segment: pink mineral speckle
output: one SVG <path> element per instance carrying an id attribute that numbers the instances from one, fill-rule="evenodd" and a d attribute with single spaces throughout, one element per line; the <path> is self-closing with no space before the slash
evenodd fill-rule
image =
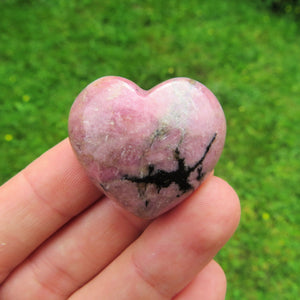
<path id="1" fill-rule="evenodd" d="M 201 183 L 208 173 L 212 171 L 220 156 L 224 145 L 226 130 L 225 116 L 219 102 L 210 90 L 197 81 L 187 78 L 176 78 L 168 80 L 147 91 L 140 88 L 132 82 L 124 78 L 113 76 L 107 76 L 94 81 L 81 92 L 76 99 L 71 109 L 69 119 L 69 133 L 71 144 L 79 160 L 83 165 L 92 181 L 113 200 L 137 216 L 144 218 L 155 218 L 172 208 L 189 196 Z"/>

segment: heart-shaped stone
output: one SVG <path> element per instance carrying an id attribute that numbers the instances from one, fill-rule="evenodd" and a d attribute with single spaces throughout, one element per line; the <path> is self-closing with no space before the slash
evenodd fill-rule
<path id="1" fill-rule="evenodd" d="M 226 125 L 223 111 L 216 97 L 202 84 L 194 80 L 186 78 L 176 78 L 168 80 L 147 91 L 140 88 L 132 82 L 124 78 L 112 76 L 107 76 L 94 81 L 81 92 L 76 99 L 71 109 L 69 119 L 69 135 L 72 146 L 91 179 L 106 195 L 137 216 L 144 218 L 154 218 L 170 209 L 179 203 L 192 193 L 201 183 L 208 173 L 212 171 L 219 158 L 222 151 L 225 139 Z"/>

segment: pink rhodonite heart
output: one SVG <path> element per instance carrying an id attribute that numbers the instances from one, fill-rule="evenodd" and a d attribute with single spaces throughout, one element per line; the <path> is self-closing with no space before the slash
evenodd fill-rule
<path id="1" fill-rule="evenodd" d="M 69 119 L 69 135 L 72 146 L 91 179 L 106 195 L 137 216 L 144 218 L 154 218 L 167 211 L 179 203 L 192 193 L 201 183 L 209 172 L 212 171 L 221 154 L 225 140 L 226 126 L 223 110 L 215 96 L 202 84 L 194 80 L 186 78 L 176 78 L 168 80 L 147 91 L 140 88 L 132 82 L 124 78 L 112 76 L 107 76 L 94 81 L 79 94 L 71 109 Z"/>

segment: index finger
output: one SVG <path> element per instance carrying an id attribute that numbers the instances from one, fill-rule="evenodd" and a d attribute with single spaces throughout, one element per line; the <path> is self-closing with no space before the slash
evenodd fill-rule
<path id="1" fill-rule="evenodd" d="M 101 196 L 101 192 L 91 183 L 72 150 L 69 140 L 66 139 L 48 151 L 11 179 L 0 187 L 0 283 L 6 278 L 9 273 L 45 240 L 73 217 L 90 205 Z"/>

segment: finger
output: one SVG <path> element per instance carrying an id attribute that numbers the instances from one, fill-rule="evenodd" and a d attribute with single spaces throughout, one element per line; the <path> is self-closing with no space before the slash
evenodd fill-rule
<path id="1" fill-rule="evenodd" d="M 170 299 L 185 287 L 208 262 L 212 259 L 233 233 L 239 222 L 240 209 L 238 198 L 232 188 L 221 179 L 213 177 L 207 180 L 192 196 L 172 211 L 152 222 L 140 237 L 102 272 L 83 287 L 73 294 L 70 299 Z"/>
<path id="2" fill-rule="evenodd" d="M 131 242 L 137 238 L 149 222 L 136 217 L 118 206 L 114 205 L 112 201 L 107 198 L 102 198 L 101 201 L 97 202 L 75 219 L 69 223 L 55 235 L 47 241 L 9 276 L 0 290 L 0 299 L 53 299 L 60 300 L 65 299 L 77 289 L 97 274 L 125 249 Z"/>
<path id="3" fill-rule="evenodd" d="M 4 280 L 12 269 L 26 258 L 32 251 L 72 217 L 87 207 L 99 197 L 100 193 L 89 180 L 76 158 L 67 139 L 66 139 L 43 155 L 14 177 L 2 186 L 0 192 L 0 283 Z"/>
<path id="4" fill-rule="evenodd" d="M 102 200 L 93 205 L 75 220 L 71 222 L 50 239 L 43 244 L 39 250 L 17 268 L 5 282 L 5 286 L 0 289 L 0 298 L 11 299 L 15 299 L 27 294 L 29 299 L 38 298 L 47 294 L 58 299 L 64 299 L 98 273 L 109 263 L 140 234 L 149 222 L 136 217 L 117 206 L 113 205 L 113 202 L 103 197 Z"/>
<path id="5" fill-rule="evenodd" d="M 196 300 L 194 299 L 201 300 L 224 300 L 226 293 L 226 278 L 224 272 L 220 266 L 213 260 L 196 276 L 196 278 L 192 280 L 187 287 L 186 287 L 176 296 L 175 296 L 173 300 Z"/>

